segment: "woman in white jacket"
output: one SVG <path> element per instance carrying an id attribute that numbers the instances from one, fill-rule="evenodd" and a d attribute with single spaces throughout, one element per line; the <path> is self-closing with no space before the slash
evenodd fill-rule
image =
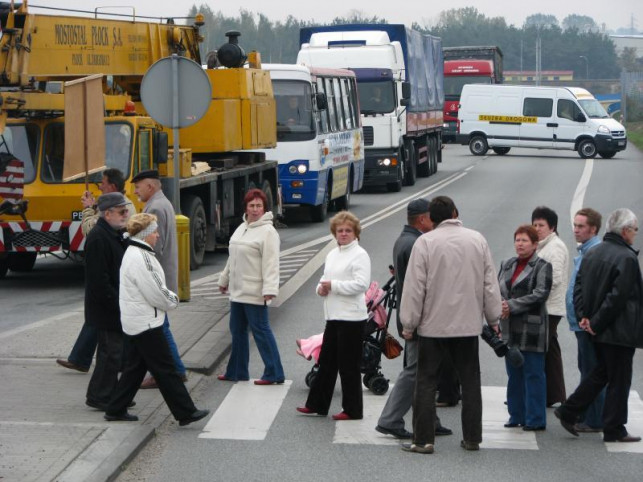
<path id="1" fill-rule="evenodd" d="M 536 254 L 552 265 L 553 275 L 551 290 L 546 305 L 548 316 L 548 346 L 545 359 L 545 368 L 547 383 L 547 390 L 546 403 L 548 407 L 558 403 L 566 401 L 566 394 L 563 371 L 561 349 L 558 342 L 557 327 L 562 317 L 566 314 L 565 297 L 568 284 L 569 266 L 569 254 L 566 246 L 557 233 L 558 216 L 554 210 L 544 206 L 535 208 L 532 214 L 532 224 L 538 233 L 539 243 Z"/>
<path id="2" fill-rule="evenodd" d="M 148 369 L 156 380 L 162 395 L 174 417 L 183 426 L 201 419 L 208 415 L 209 410 L 197 410 L 178 372 L 163 330 L 163 325 L 167 311 L 178 307 L 178 296 L 166 287 L 164 273 L 153 249 L 159 237 L 156 216 L 146 213 L 140 213 L 131 217 L 126 226 L 131 240 L 121 263 L 119 298 L 122 329 L 129 339 L 126 366 L 105 412 L 105 419 L 109 421 L 136 421 L 137 417 L 127 412 L 127 407 L 131 405 Z"/>
<path id="3" fill-rule="evenodd" d="M 248 327 L 252 332 L 259 352 L 265 367 L 261 378 L 254 381 L 256 385 L 284 384 L 285 377 L 277 344 L 269 323 L 267 306 L 273 298 L 277 296 L 279 287 L 279 236 L 273 225 L 273 217 L 271 212 L 264 212 L 267 201 L 265 194 L 260 189 L 250 189 L 244 197 L 245 212 L 244 221 L 235 231 L 230 240 L 228 261 L 219 279 L 219 290 L 223 293 L 229 292 L 231 304 L 229 319 L 229 324 L 232 337 L 232 350 L 225 374 L 219 375 L 217 379 L 227 381 L 240 381 L 249 380 L 249 344 Z"/>
<path id="4" fill-rule="evenodd" d="M 331 402 L 338 373 L 341 379 L 342 393 L 342 411 L 332 417 L 336 420 L 363 419 L 363 404 L 360 369 L 364 328 L 368 316 L 365 300 L 365 293 L 369 286 L 371 273 L 370 258 L 366 252 L 359 244 L 359 237 L 361 230 L 359 219 L 349 212 L 341 211 L 330 220 L 330 229 L 337 241 L 338 246 L 327 254 L 323 275 L 317 287 L 317 294 L 324 298 L 323 306 L 326 323 L 319 360 L 319 371 L 313 382 L 305 406 L 296 409 L 303 414 L 327 415 Z"/>

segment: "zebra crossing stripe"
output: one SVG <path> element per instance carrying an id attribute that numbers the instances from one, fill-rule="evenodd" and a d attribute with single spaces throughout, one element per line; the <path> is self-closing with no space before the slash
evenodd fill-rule
<path id="1" fill-rule="evenodd" d="M 504 425 L 508 419 L 507 406 L 503 403 L 506 399 L 506 387 L 482 386 L 483 412 L 483 440 L 480 448 L 492 449 L 538 450 L 538 446 L 535 432 L 528 432 L 524 431 L 520 428 L 505 428 Z"/>

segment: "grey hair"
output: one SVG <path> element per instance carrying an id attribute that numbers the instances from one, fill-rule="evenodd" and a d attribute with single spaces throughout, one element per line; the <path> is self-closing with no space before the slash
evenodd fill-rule
<path id="1" fill-rule="evenodd" d="M 606 231 L 612 233 L 620 235 L 622 230 L 629 227 L 634 227 L 638 225 L 638 220 L 635 214 L 629 208 L 621 208 L 612 212 L 607 219 L 606 227 Z"/>

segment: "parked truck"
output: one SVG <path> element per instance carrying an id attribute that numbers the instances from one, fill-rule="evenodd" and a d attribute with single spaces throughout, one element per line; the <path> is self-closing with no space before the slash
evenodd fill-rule
<path id="1" fill-rule="evenodd" d="M 437 164 L 441 162 L 443 91 L 443 65 L 441 39 L 415 31 L 402 25 L 386 24 L 350 24 L 319 27 L 307 27 L 300 30 L 300 51 L 296 62 L 312 67 L 346 68 L 354 71 L 357 79 L 365 149 L 365 163 L 364 186 L 385 186 L 391 191 L 399 191 L 403 184 L 414 185 L 417 176 L 427 177 L 437 171 Z"/>
<path id="2" fill-rule="evenodd" d="M 277 162 L 265 161 L 265 155 L 248 150 L 274 147 L 276 143 L 275 103 L 269 73 L 260 69 L 258 59 L 253 68 L 243 69 L 243 54 L 234 68 L 206 69 L 212 88 L 210 107 L 201 121 L 180 131 L 180 155 L 172 156 L 168 154 L 169 131 L 147 116 L 140 101 L 140 85 L 145 72 L 155 61 L 175 53 L 202 64 L 199 50 L 202 16 L 197 16 L 194 25 L 184 25 L 98 18 L 29 14 L 26 1 L 19 5 L 1 4 L 0 11 L 2 34 L 0 41 L 0 278 L 9 270 L 22 271 L 33 268 L 38 253 L 51 253 L 60 257 L 81 258 L 85 240 L 80 229 L 82 208 L 80 198 L 85 189 L 85 179 L 63 182 L 65 117 L 78 114 L 65 111 L 64 82 L 102 73 L 105 111 L 106 166 L 120 169 L 128 180 L 142 170 L 156 168 L 161 172 L 164 184 L 172 182 L 174 158 L 181 162 L 180 203 L 182 213 L 190 218 L 191 267 L 196 268 L 202 262 L 205 251 L 225 242 L 241 219 L 243 195 L 248 188 L 257 187 L 266 191 L 271 208 L 279 210 Z M 91 191 L 97 196 L 101 172 L 90 175 Z M 112 155 L 113 136 L 120 137 L 124 146 L 119 155 Z M 135 198 L 132 183 L 127 183 L 127 194 L 140 209 L 143 205 Z M 190 160 L 198 162 L 201 173 L 192 175 Z"/>
<path id="3" fill-rule="evenodd" d="M 448 142 L 456 142 L 458 126 L 458 111 L 462 89 L 465 84 L 499 84 L 503 82 L 503 54 L 498 46 L 462 46 L 458 47 L 443 47 L 444 65 L 444 88 L 445 92 L 444 113 L 444 122 L 443 141 Z"/>

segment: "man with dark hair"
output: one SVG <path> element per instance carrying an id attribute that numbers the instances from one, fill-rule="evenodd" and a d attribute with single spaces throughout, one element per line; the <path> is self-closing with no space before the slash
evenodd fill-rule
<path id="1" fill-rule="evenodd" d="M 480 233 L 464 227 L 458 216 L 458 211 L 453 201 L 444 195 L 430 201 L 429 212 L 434 229 L 420 237 L 414 244 L 406 273 L 405 286 L 402 296 L 400 317 L 405 339 L 411 339 L 416 329 L 418 336 L 418 365 L 416 385 L 413 402 L 413 443 L 402 445 L 404 450 L 419 453 L 433 453 L 434 448 L 436 411 L 435 400 L 440 367 L 443 359 L 449 357 L 453 362 L 462 386 L 462 419 L 463 439 L 460 445 L 466 450 L 478 450 L 482 437 L 482 402 L 478 343 L 483 324 L 483 315 L 494 330 L 498 331 L 498 320 L 502 312 L 500 292 L 493 260 L 486 240 Z"/>
<path id="2" fill-rule="evenodd" d="M 574 424 L 606 386 L 606 393 L 603 414 L 603 441 L 608 442 L 639 442 L 641 437 L 629 435 L 625 426 L 628 418 L 628 401 L 632 377 L 634 352 L 636 348 L 643 348 L 643 333 L 641 315 L 643 296 L 643 285 L 637 251 L 632 248 L 639 226 L 637 218 L 630 209 L 618 209 L 611 213 L 607 221 L 607 231 L 602 242 L 586 253 L 578 272 L 574 289 L 574 308 L 580 327 L 592 336 L 597 358 L 597 364 L 588 376 L 583 379 L 575 391 L 555 412 L 563 427 L 573 435 L 579 436 Z"/>
<path id="3" fill-rule="evenodd" d="M 404 366 L 395 383 L 384 408 L 380 416 L 376 430 L 381 433 L 391 435 L 399 439 L 409 439 L 413 434 L 405 429 L 404 416 L 411 407 L 415 385 L 417 366 L 418 343 L 416 334 L 412 339 L 406 340 L 404 352 Z M 402 336 L 403 329 L 400 319 L 400 307 L 406 271 L 413 246 L 416 240 L 423 234 L 433 229 L 429 214 L 429 202 L 424 199 L 417 199 L 410 202 L 407 207 L 407 224 L 394 244 L 393 256 L 396 292 L 397 320 L 398 333 Z M 449 435 L 453 432 L 445 427 L 441 426 L 439 418 L 436 416 L 436 435 Z"/>
<path id="4" fill-rule="evenodd" d="M 84 323 L 71 351 L 66 359 L 59 358 L 55 361 L 63 367 L 85 373 L 89 371 L 98 341 L 98 332 L 92 325 Z M 84 236 L 87 237 L 89 233 L 96 224 L 99 218 L 96 200 L 88 190 L 80 197 L 83 207 L 81 228 Z M 124 195 L 125 191 L 125 180 L 121 171 L 114 168 L 104 170 L 99 188 L 103 194 L 114 193 L 118 192 Z M 128 211 L 128 218 L 137 213 L 136 209 L 131 200 L 124 196 L 126 201 L 125 205 Z"/>
<path id="5" fill-rule="evenodd" d="M 583 257 L 589 249 L 599 244 L 600 240 L 598 233 L 600 231 L 602 218 L 601 214 L 590 208 L 585 208 L 580 210 L 574 215 L 573 228 L 575 239 L 578 244 L 577 249 L 579 254 L 574 259 L 574 264 L 566 295 L 566 315 L 571 330 L 575 334 L 577 341 L 577 361 L 582 381 L 588 376 L 597 364 L 597 359 L 592 336 L 587 332 L 580 328 L 574 308 L 573 295 L 576 278 L 582 262 Z M 602 418 L 605 394 L 605 390 L 602 390 L 586 411 L 582 421 L 576 424 L 575 428 L 577 432 L 601 432 L 603 425 Z"/>

